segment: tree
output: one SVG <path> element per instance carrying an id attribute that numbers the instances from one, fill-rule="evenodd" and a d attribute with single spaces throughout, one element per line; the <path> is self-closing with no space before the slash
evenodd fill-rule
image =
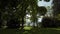
<path id="1" fill-rule="evenodd" d="M 1 8 L 0 7 L 1 14 L 2 26 L 4 26 L 9 23 L 11 23 L 9 21 L 13 19 L 15 19 L 19 17 L 15 17 L 16 8 L 19 3 L 17 0 L 0 0 L 1 2 L 0 6 Z M 8 27 L 9 27 L 9 26 L 8 25 Z"/>
<path id="2" fill-rule="evenodd" d="M 54 16 L 58 16 L 56 15 L 60 14 L 60 7 L 59 9 L 60 5 L 60 2 L 59 4 L 60 0 L 54 0 L 53 3 L 54 4 L 53 8 L 54 12 Z"/>

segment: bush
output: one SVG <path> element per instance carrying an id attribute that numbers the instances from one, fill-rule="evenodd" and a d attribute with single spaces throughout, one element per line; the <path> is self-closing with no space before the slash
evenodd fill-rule
<path id="1" fill-rule="evenodd" d="M 43 18 L 42 22 L 42 26 L 45 27 L 60 27 L 60 20 L 55 19 L 51 18 Z"/>

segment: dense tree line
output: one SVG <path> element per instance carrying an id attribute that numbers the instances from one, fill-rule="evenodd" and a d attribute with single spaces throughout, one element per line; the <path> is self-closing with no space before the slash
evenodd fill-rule
<path id="1" fill-rule="evenodd" d="M 6 26 L 7 24 L 8 28 L 13 28 L 11 27 L 15 28 L 13 27 L 17 28 L 15 27 L 19 28 L 20 25 L 18 24 L 22 24 L 21 30 L 22 29 L 23 29 L 25 21 L 24 20 L 26 14 L 26 10 L 29 5 L 31 6 L 32 11 L 34 11 L 35 11 L 37 5 L 36 4 L 36 0 L 0 0 L 0 17 L 1 15 L 0 19 L 1 27 L 4 26 Z M 32 12 L 33 14 L 32 15 L 34 16 L 36 15 L 33 15 L 37 13 L 35 12 L 34 13 Z M 35 8 L 34 9 L 34 7 L 35 7 Z M 17 24 L 17 25 L 16 26 L 16 24 Z"/>
<path id="2" fill-rule="evenodd" d="M 2 26 L 8 26 L 8 28 L 19 28 L 20 27 L 20 25 L 23 25 L 21 27 L 22 30 L 24 28 L 24 23 L 25 23 L 25 16 L 26 16 L 26 11 L 30 5 L 29 13 L 30 12 L 30 10 L 33 12 L 31 13 L 32 17 L 31 17 L 31 20 L 33 23 L 37 23 L 37 16 L 36 16 L 39 13 L 39 14 L 44 16 L 45 13 L 46 13 L 47 10 L 46 10 L 46 8 L 43 7 L 39 7 L 37 6 L 37 0 L 0 0 L 0 15 L 1 17 L 0 17 L 0 27 L 2 27 Z M 54 19 L 53 18 L 51 19 L 47 17 L 47 18 L 43 18 L 43 21 L 42 21 L 44 25 L 49 25 L 47 24 L 49 22 L 51 26 L 52 26 L 51 24 L 55 25 L 58 22 L 59 23 L 59 20 Z M 60 5 L 57 0 L 54 0 L 54 5 L 53 8 L 54 8 L 54 15 L 60 14 L 60 11 L 58 7 L 60 6 Z M 46 0 L 48 2 L 48 0 Z M 51 21 L 51 23 L 50 22 Z M 55 21 L 57 21 L 55 22 Z M 52 23 L 52 22 L 54 22 Z M 35 24 L 33 26 L 35 25 Z M 56 11 L 55 11 L 56 10 Z M 59 16 L 58 16 L 59 17 Z M 54 21 L 55 20 L 55 21 Z M 54 23 L 54 24 L 53 24 Z"/>

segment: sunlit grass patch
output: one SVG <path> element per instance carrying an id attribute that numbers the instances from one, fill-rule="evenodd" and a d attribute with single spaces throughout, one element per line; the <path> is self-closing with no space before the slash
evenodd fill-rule
<path id="1" fill-rule="evenodd" d="M 26 26 L 25 25 L 24 30 L 31 30 L 33 28 L 30 26 Z"/>
<path id="2" fill-rule="evenodd" d="M 56 30 L 60 30 L 60 29 L 56 29 Z"/>

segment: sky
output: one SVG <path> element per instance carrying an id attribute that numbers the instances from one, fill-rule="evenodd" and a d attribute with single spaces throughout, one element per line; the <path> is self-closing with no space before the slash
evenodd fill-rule
<path id="1" fill-rule="evenodd" d="M 42 6 L 51 6 L 53 1 L 54 0 L 51 0 L 48 2 L 41 0 L 43 1 L 38 1 L 37 4 L 39 7 Z"/>

